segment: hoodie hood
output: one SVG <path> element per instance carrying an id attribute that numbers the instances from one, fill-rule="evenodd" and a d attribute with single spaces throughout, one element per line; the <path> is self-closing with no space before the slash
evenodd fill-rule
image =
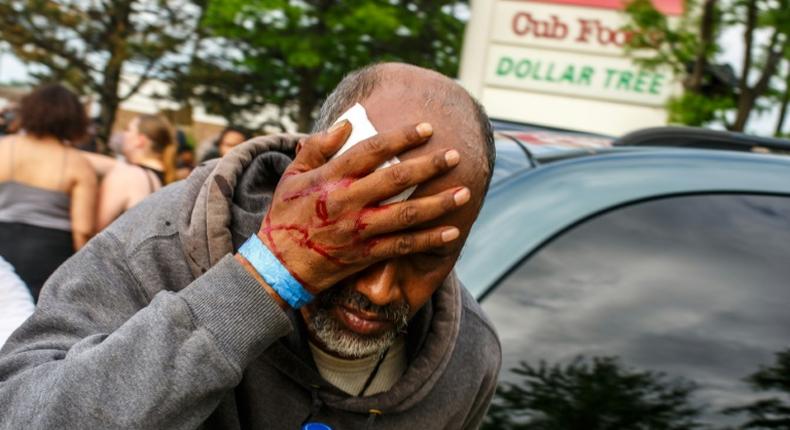
<path id="1" fill-rule="evenodd" d="M 178 223 L 184 252 L 193 276 L 197 277 L 204 273 L 224 256 L 235 251 L 246 238 L 258 231 L 262 220 L 270 205 L 273 193 L 281 175 L 290 163 L 301 135 L 277 135 L 256 138 L 238 146 L 223 158 L 205 163 L 193 172 L 187 180 L 194 183 L 187 187 L 182 218 Z M 360 397 L 349 396 L 324 381 L 315 368 L 303 328 L 295 330 L 268 349 L 262 358 L 305 389 L 317 393 L 323 403 L 331 408 L 364 414 L 375 408 L 386 414 L 405 411 L 425 398 L 446 369 L 454 350 L 461 322 L 462 302 L 460 284 L 452 273 L 434 294 L 432 300 L 418 312 L 408 325 L 407 346 L 409 365 L 400 379 L 390 390 L 372 396 Z M 290 312 L 294 328 L 303 324 L 296 312 Z"/>
<path id="2" fill-rule="evenodd" d="M 269 207 L 273 193 L 281 175 L 291 162 L 295 152 L 295 147 L 302 135 L 275 135 L 252 139 L 238 146 L 224 157 L 203 163 L 185 180 L 191 183 L 185 194 L 179 228 L 184 252 L 193 275 L 197 277 L 204 273 L 224 256 L 238 248 L 245 239 L 258 231 L 262 219 Z"/>

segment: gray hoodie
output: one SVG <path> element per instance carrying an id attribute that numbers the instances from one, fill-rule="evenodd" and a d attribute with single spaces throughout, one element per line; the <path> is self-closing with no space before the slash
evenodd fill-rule
<path id="1" fill-rule="evenodd" d="M 231 255 L 245 238 L 257 231 L 281 172 L 289 164 L 296 138 L 279 136 L 257 139 L 243 145 L 221 160 L 202 165 L 186 180 L 164 188 L 121 217 L 57 270 L 46 284 L 34 315 L 14 333 L 0 353 L 0 429 L 243 429 L 299 429 L 304 421 L 327 423 L 335 429 L 442 429 L 475 428 L 480 424 L 494 390 L 501 356 L 498 338 L 477 304 L 451 275 L 408 325 L 408 369 L 389 391 L 366 397 L 349 396 L 321 379 L 312 360 L 300 319 L 282 310 Z"/>

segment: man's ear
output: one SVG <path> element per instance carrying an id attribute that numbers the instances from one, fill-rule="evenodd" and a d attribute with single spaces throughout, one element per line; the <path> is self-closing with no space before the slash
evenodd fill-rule
<path id="1" fill-rule="evenodd" d="M 301 150 L 303 147 L 304 143 L 304 139 L 300 139 L 297 143 L 295 149 L 295 155 L 298 155 Z"/>

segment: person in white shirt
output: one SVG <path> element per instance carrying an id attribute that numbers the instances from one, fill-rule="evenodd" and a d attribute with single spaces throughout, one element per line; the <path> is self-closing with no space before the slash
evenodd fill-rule
<path id="1" fill-rule="evenodd" d="M 25 284 L 17 275 L 12 266 L 0 256 L 0 348 L 11 334 L 17 328 L 33 313 L 35 306 L 32 298 Z"/>

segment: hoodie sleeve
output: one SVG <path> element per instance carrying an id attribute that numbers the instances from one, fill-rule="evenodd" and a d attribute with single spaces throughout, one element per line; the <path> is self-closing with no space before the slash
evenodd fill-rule
<path id="1" fill-rule="evenodd" d="M 35 313 L 11 338 L 0 353 L 0 428 L 190 429 L 198 427 L 214 410 L 227 392 L 238 384 L 247 365 L 273 342 L 292 330 L 287 315 L 230 254 L 180 292 L 161 291 L 150 302 L 126 265 L 117 240 L 106 231 L 68 261 L 50 277 Z"/>

